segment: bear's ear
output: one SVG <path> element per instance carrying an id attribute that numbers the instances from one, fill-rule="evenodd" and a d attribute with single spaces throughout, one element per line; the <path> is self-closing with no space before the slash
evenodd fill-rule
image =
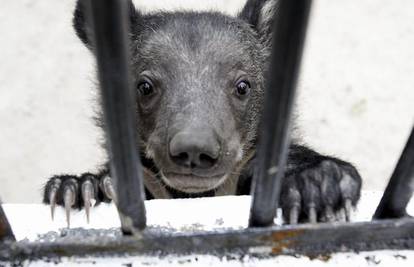
<path id="1" fill-rule="evenodd" d="M 90 0 L 78 0 L 75 7 L 73 21 L 73 26 L 78 36 L 89 49 L 93 49 L 93 39 L 91 23 L 90 19 L 86 17 L 87 8 Z M 130 19 L 131 32 L 133 32 L 138 25 L 141 15 L 136 9 L 134 5 L 131 0 L 126 0 L 128 4 L 128 7 Z"/>
<path id="2" fill-rule="evenodd" d="M 238 15 L 239 18 L 245 21 L 251 25 L 259 34 L 262 39 L 266 45 L 271 45 L 273 23 L 276 16 L 277 16 L 279 7 L 279 0 L 247 0 L 246 4 Z"/>

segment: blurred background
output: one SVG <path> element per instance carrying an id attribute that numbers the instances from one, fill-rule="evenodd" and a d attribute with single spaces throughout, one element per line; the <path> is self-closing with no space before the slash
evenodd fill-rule
<path id="1" fill-rule="evenodd" d="M 407 139 L 414 120 L 414 25 L 413 20 L 414 2 L 409 0 L 315 0 L 309 30 L 300 80 L 300 94 L 298 99 L 299 123 L 303 137 L 307 144 L 321 152 L 337 156 L 355 163 L 364 180 L 364 189 L 383 190 Z M 103 135 L 93 122 L 95 92 L 94 79 L 94 61 L 87 50 L 77 38 L 71 26 L 71 21 L 75 0 L 56 1 L 52 0 L 2 0 L 0 11 L 1 54 L 0 69 L 0 196 L 4 202 L 28 203 L 41 201 L 41 189 L 47 178 L 55 174 L 68 173 L 78 174 L 88 171 L 93 171 L 106 160 L 105 153 L 98 144 Z M 175 9 L 218 10 L 235 15 L 246 0 L 135 0 L 137 8 L 146 12 L 156 9 Z"/>

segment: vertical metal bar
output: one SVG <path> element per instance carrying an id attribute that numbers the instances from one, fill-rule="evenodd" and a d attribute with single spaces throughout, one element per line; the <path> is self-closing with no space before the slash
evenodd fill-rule
<path id="1" fill-rule="evenodd" d="M 289 130 L 292 108 L 294 101 L 296 83 L 300 64 L 307 25 L 312 0 L 280 0 L 280 4 L 274 24 L 272 51 L 270 68 L 267 74 L 267 81 L 265 95 L 265 100 L 258 147 L 258 163 L 255 170 L 252 191 L 253 196 L 249 224 L 251 226 L 268 226 L 272 224 L 277 210 L 280 192 L 281 180 L 284 174 L 284 170 L 287 157 L 289 141 Z"/>
<path id="2" fill-rule="evenodd" d="M 412 196 L 414 191 L 414 128 L 413 128 L 406 145 L 402 153 L 394 171 L 387 186 L 379 205 L 372 219 L 400 218 L 406 216 L 406 207 Z"/>
<path id="3" fill-rule="evenodd" d="M 12 230 L 5 213 L 3 209 L 0 200 L 0 243 L 1 243 L 7 240 L 14 241 L 15 241 L 15 237 Z"/>
<path id="4" fill-rule="evenodd" d="M 92 18 L 94 41 L 94 49 L 97 59 L 105 122 L 110 158 L 110 168 L 111 176 L 114 180 L 117 194 L 116 201 L 124 233 L 137 233 L 146 226 L 146 218 L 144 202 L 143 174 L 138 149 L 136 105 L 134 93 L 131 86 L 129 67 L 129 9 L 127 1 L 119 0 L 91 0 L 90 7 Z"/>

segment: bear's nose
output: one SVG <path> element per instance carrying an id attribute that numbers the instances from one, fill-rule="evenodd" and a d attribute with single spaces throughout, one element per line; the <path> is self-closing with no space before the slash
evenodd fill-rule
<path id="1" fill-rule="evenodd" d="M 212 130 L 199 128 L 201 129 L 182 130 L 176 133 L 169 143 L 169 152 L 171 160 L 176 164 L 182 167 L 197 169 L 207 169 L 213 167 L 218 160 L 220 151 L 220 145 L 216 136 Z"/>

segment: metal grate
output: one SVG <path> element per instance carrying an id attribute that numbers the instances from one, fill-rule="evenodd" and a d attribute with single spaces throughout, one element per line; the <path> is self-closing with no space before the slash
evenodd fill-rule
<path id="1" fill-rule="evenodd" d="M 2 242 L 11 241 L 15 241 L 15 239 L 14 235 L 7 218 L 1 205 L 1 200 L 0 203 L 0 246 Z"/>
<path id="2" fill-rule="evenodd" d="M 137 149 L 136 125 L 137 121 L 134 93 L 132 89 L 129 74 L 128 40 L 129 24 L 128 16 L 129 12 L 126 1 L 112 0 L 91 0 L 89 5 L 90 17 L 93 26 L 94 44 L 97 59 L 100 85 L 103 102 L 104 115 L 111 165 L 111 176 L 114 180 L 117 196 L 116 202 L 121 220 L 123 233 L 137 233 L 146 227 L 146 221 L 144 199 L 143 172 Z"/>
<path id="3" fill-rule="evenodd" d="M 374 215 L 374 219 L 397 218 L 407 217 L 406 208 L 413 194 L 414 188 L 414 128 L 413 128 L 406 145 L 388 184 L 380 203 Z"/>
<path id="4" fill-rule="evenodd" d="M 264 112 L 261 123 L 261 129 L 257 154 L 258 158 L 257 166 L 255 170 L 252 191 L 253 196 L 249 226 L 268 226 L 272 224 L 277 210 L 281 184 L 287 157 L 289 143 L 289 134 L 292 108 L 294 101 L 296 84 L 306 30 L 311 4 L 310 0 L 297 0 L 295 1 L 280 1 L 278 17 L 275 21 L 273 40 L 270 70 L 268 71 L 265 95 Z"/>

